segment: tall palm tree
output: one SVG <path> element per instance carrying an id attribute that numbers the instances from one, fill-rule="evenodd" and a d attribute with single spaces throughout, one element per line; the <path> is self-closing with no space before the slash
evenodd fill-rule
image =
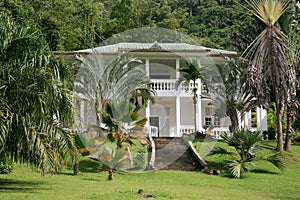
<path id="1" fill-rule="evenodd" d="M 71 156 L 75 149 L 72 136 L 64 127 L 72 125 L 72 115 L 71 111 L 72 105 L 70 88 L 67 82 L 72 74 L 70 69 L 65 66 L 56 58 L 49 53 L 46 44 L 35 29 L 24 27 L 16 22 L 7 15 L 2 13 L 0 16 L 1 35 L 0 40 L 1 45 L 0 50 L 0 81 L 1 85 L 0 90 L 0 102 L 1 106 L 0 117 L 1 144 L 0 155 L 4 157 L 10 156 L 16 161 L 27 162 L 39 168 L 43 174 L 50 172 L 56 172 L 63 163 L 66 156 Z"/>
<path id="2" fill-rule="evenodd" d="M 283 149 L 283 136 L 282 123 L 285 106 L 291 103 L 292 96 L 296 91 L 296 76 L 295 67 L 289 63 L 291 54 L 291 52 L 287 42 L 287 37 L 274 25 L 280 17 L 287 9 L 289 1 L 287 0 L 254 0 L 252 1 L 247 1 L 249 5 L 252 9 L 250 11 L 264 23 L 267 27 L 255 40 L 246 51 L 245 58 L 249 60 L 249 63 L 247 71 L 248 75 L 248 83 L 249 83 L 253 93 L 257 98 L 259 104 L 267 108 L 270 101 L 270 90 L 274 91 L 275 101 L 277 113 L 277 150 L 282 151 Z"/>
<path id="3" fill-rule="evenodd" d="M 204 68 L 199 66 L 197 60 L 191 60 L 187 62 L 186 66 L 178 68 L 178 71 L 182 73 L 182 75 L 178 80 L 176 86 L 177 88 L 177 90 L 181 83 L 182 83 L 185 88 L 188 89 L 190 88 L 190 82 L 194 83 L 193 84 L 192 93 L 193 91 L 193 98 L 192 96 L 194 107 L 194 129 L 196 133 L 197 131 L 197 121 L 196 117 L 197 109 L 198 96 L 197 94 L 198 88 L 196 83 L 198 79 L 202 81 L 202 84 L 206 85 L 206 79 L 204 76 Z"/>

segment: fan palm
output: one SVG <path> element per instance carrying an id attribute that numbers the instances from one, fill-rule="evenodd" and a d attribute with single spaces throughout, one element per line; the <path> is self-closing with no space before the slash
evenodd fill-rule
<path id="1" fill-rule="evenodd" d="M 186 66 L 178 68 L 178 71 L 182 73 L 182 75 L 178 80 L 176 86 L 177 88 L 177 90 L 181 83 L 184 87 L 188 89 L 190 88 L 190 82 L 194 83 L 193 84 L 192 93 L 193 91 L 193 98 L 192 96 L 194 107 L 194 129 L 196 133 L 197 131 L 197 118 L 196 120 L 197 106 L 198 98 L 197 94 L 198 88 L 196 83 L 198 79 L 202 81 L 202 84 L 206 85 L 206 79 L 204 76 L 204 68 L 199 66 L 197 60 L 191 60 L 187 62 Z"/>
<path id="2" fill-rule="evenodd" d="M 126 156 L 127 151 L 124 150 L 117 147 L 114 143 L 109 142 L 105 142 L 98 146 L 90 147 L 88 148 L 91 153 L 90 158 L 94 160 L 98 161 L 104 164 L 108 169 L 108 180 L 114 180 L 113 171 L 119 164 L 128 159 L 127 154 Z"/>
<path id="3" fill-rule="evenodd" d="M 246 77 L 243 71 L 244 67 L 242 62 L 237 62 L 236 60 L 232 60 L 225 65 L 226 66 L 220 65 L 216 65 L 219 72 L 220 77 L 223 83 L 224 87 L 221 85 L 218 86 L 218 92 L 214 93 L 218 96 L 215 99 L 217 104 L 222 104 L 218 107 L 222 108 L 226 108 L 225 114 L 230 117 L 231 123 L 231 132 L 235 132 L 235 131 L 239 130 L 239 118 L 246 112 L 254 108 L 256 104 L 256 100 L 249 90 L 246 83 Z"/>
<path id="4" fill-rule="evenodd" d="M 289 2 L 288 0 L 252 0 L 254 1 L 247 1 L 251 8 L 251 12 L 263 22 L 267 27 L 255 40 L 246 51 L 245 58 L 249 60 L 249 63 L 247 71 L 248 77 L 248 82 L 254 95 L 258 98 L 258 103 L 266 108 L 268 107 L 270 100 L 270 95 L 271 87 L 274 92 L 277 114 L 277 148 L 279 151 L 283 151 L 282 143 L 283 137 L 282 122 L 285 106 L 292 103 L 291 100 L 296 91 L 296 75 L 295 66 L 290 64 L 290 54 L 291 52 L 287 42 L 287 37 L 274 25 L 277 21 L 286 10 Z"/>
<path id="5" fill-rule="evenodd" d="M 104 125 L 108 127 L 102 133 L 106 133 L 111 141 L 116 140 L 119 148 L 121 148 L 123 142 L 130 142 L 129 138 L 129 134 L 123 134 L 126 132 L 139 132 L 146 122 L 146 118 L 138 119 L 138 112 L 141 108 L 146 106 L 149 100 L 153 100 L 153 91 L 149 85 L 150 82 L 148 77 L 144 71 L 140 66 L 141 62 L 135 59 L 129 59 L 124 55 L 119 57 L 108 64 L 103 63 L 102 54 L 93 50 L 93 53 L 85 58 L 80 58 L 81 60 L 79 71 L 76 78 L 75 92 L 85 97 L 85 101 L 89 102 L 94 108 L 96 112 L 98 125 Z M 96 125 L 93 127 L 100 131 L 100 127 Z M 124 124 L 131 128 L 125 128 Z"/>
<path id="6" fill-rule="evenodd" d="M 278 154 L 276 154 L 266 157 L 256 157 L 256 153 L 258 149 L 264 147 L 263 144 L 262 135 L 258 132 L 252 132 L 248 130 L 241 130 L 235 132 L 231 135 L 224 134 L 221 136 L 225 143 L 229 146 L 234 147 L 235 151 L 233 152 L 221 147 L 216 147 L 207 155 L 217 155 L 215 154 L 224 155 L 231 155 L 238 159 L 229 160 L 226 165 L 229 169 L 232 175 L 236 178 L 240 178 L 244 176 L 246 172 L 250 171 L 254 166 L 254 160 L 264 160 L 268 161 L 281 170 L 284 168 L 283 164 Z"/>

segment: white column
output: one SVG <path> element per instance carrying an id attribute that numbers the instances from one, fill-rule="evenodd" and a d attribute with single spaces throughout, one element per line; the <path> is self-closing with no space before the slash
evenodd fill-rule
<path id="1" fill-rule="evenodd" d="M 198 97 L 197 106 L 197 116 L 196 114 L 198 126 L 198 131 L 203 131 L 202 122 L 202 96 L 201 98 L 202 93 L 201 88 L 202 88 L 201 83 L 202 85 L 200 78 L 198 81 L 197 79 L 198 88 L 197 93 Z"/>
<path id="2" fill-rule="evenodd" d="M 151 102 L 149 101 L 148 100 L 148 105 L 145 110 L 145 116 L 147 119 L 147 121 L 145 125 L 147 127 L 151 126 L 150 125 L 150 108 L 151 104 L 150 106 Z M 145 61 L 145 70 L 147 75 L 150 76 L 150 65 L 149 58 L 146 58 Z"/>
<path id="3" fill-rule="evenodd" d="M 177 80 L 180 76 L 180 72 L 178 70 L 180 67 L 180 60 L 178 59 L 176 59 L 176 78 Z"/>
<path id="4" fill-rule="evenodd" d="M 260 126 L 261 130 L 262 131 L 267 131 L 268 129 L 267 114 L 267 110 L 266 110 L 262 108 L 260 109 L 261 111 L 261 128 Z"/>
<path id="5" fill-rule="evenodd" d="M 83 100 L 80 99 L 79 102 L 80 100 L 80 109 L 79 107 L 80 113 L 80 117 L 83 124 L 84 126 L 86 124 L 85 113 L 85 105 L 83 104 L 85 104 Z"/>
<path id="6" fill-rule="evenodd" d="M 148 105 L 145 110 L 145 116 L 147 120 L 147 121 L 145 125 L 147 127 L 151 126 L 150 125 L 150 105 L 151 103 L 152 102 L 148 101 Z"/>
<path id="7" fill-rule="evenodd" d="M 146 58 L 145 63 L 145 70 L 147 75 L 149 76 L 150 74 L 150 65 L 149 58 Z"/>
<path id="8" fill-rule="evenodd" d="M 176 99 L 176 136 L 182 136 L 180 135 L 181 119 L 181 108 L 180 103 L 181 105 L 180 101 L 181 103 L 180 98 L 180 96 L 177 96 Z"/>
<path id="9" fill-rule="evenodd" d="M 261 111 L 260 107 L 256 107 L 256 120 L 257 130 L 260 130 L 261 126 L 261 122 L 260 124 L 261 120 Z"/>

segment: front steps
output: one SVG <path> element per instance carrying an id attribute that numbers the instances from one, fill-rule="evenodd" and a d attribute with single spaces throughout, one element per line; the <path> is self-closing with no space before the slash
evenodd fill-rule
<path id="1" fill-rule="evenodd" d="M 155 143 L 155 151 L 156 149 L 155 156 L 155 169 L 171 170 L 194 171 L 198 171 L 203 169 L 204 167 L 200 164 L 191 151 L 191 149 L 187 144 L 182 138 L 162 137 L 155 137 L 153 139 Z"/>

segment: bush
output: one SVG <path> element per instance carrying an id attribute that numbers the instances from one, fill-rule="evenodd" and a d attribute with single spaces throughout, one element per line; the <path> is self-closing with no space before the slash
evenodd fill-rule
<path id="1" fill-rule="evenodd" d="M 300 142 L 300 130 L 294 130 L 293 133 L 292 139 L 292 143 L 297 144 L 299 144 Z"/>
<path id="2" fill-rule="evenodd" d="M 270 129 L 269 127 L 268 134 L 268 139 L 271 140 L 275 140 L 276 138 L 276 130 L 275 129 L 271 127 Z"/>
<path id="3" fill-rule="evenodd" d="M 147 156 L 145 155 L 147 155 L 146 148 L 143 148 L 143 147 L 139 150 L 138 151 L 135 158 L 134 159 L 134 165 L 136 169 L 144 169 L 146 166 L 146 160 Z"/>
<path id="4" fill-rule="evenodd" d="M 14 163 L 12 159 L 6 157 L 2 157 L 1 159 L 0 157 L 0 174 L 8 174 L 12 172 L 14 168 Z"/>

